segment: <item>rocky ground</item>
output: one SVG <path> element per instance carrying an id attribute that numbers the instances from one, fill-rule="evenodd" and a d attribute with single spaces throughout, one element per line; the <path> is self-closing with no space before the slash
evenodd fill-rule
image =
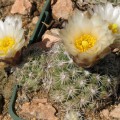
<path id="1" fill-rule="evenodd" d="M 18 115 L 27 120 L 63 120 L 63 118 L 64 112 L 59 113 L 59 112 L 62 108 L 58 105 L 54 104 L 51 103 L 47 94 L 48 93 L 42 92 L 37 92 L 26 94 L 24 90 L 19 90 L 18 95 L 18 99 L 17 99 L 15 108 Z M 25 36 L 28 41 L 33 32 L 36 24 L 39 18 L 43 5 L 45 2 L 45 0 L 0 0 L 0 19 L 4 19 L 8 15 L 18 14 L 22 16 L 23 26 L 25 30 Z M 72 13 L 75 8 L 76 8 L 83 11 L 87 9 L 92 7 L 92 4 L 88 4 L 81 1 L 73 0 L 74 1 L 68 0 L 64 0 L 66 1 L 60 0 L 53 0 L 51 1 L 52 9 L 52 14 L 53 18 L 52 22 L 48 25 L 46 25 L 48 29 L 54 28 L 58 28 L 60 29 L 64 27 L 68 18 Z M 14 69 L 9 69 L 9 67 L 6 67 L 6 71 L 2 70 L 3 63 L 0 63 L 0 115 L 0 120 L 12 120 L 8 112 L 8 107 L 13 87 L 16 83 L 17 82 L 12 75 Z M 88 120 L 120 120 L 120 109 L 119 98 L 116 102 L 109 104 L 108 105 L 97 112 L 96 113 L 88 111 L 86 114 Z M 59 39 L 56 31 L 48 30 L 44 35 L 42 39 L 49 39 L 49 42 L 47 42 L 46 47 L 51 47 L 51 46 L 54 42 L 59 41 Z M 39 44 L 42 46 L 43 48 L 43 44 Z"/>

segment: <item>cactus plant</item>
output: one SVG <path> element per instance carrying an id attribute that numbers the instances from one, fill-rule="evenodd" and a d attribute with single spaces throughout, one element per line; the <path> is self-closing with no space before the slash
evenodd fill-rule
<path id="1" fill-rule="evenodd" d="M 64 110 L 66 111 L 65 120 L 69 119 L 70 115 L 71 116 L 75 117 L 75 120 L 76 120 L 81 117 L 80 116 L 79 114 L 81 114 L 80 110 L 91 109 L 96 108 L 96 103 L 100 100 L 108 98 L 111 94 L 114 94 L 114 86 L 116 86 L 118 82 L 111 78 L 107 75 L 101 75 L 97 73 L 92 73 L 89 71 L 77 66 L 66 52 L 63 44 L 59 42 L 59 43 L 54 44 L 54 45 L 49 51 L 45 52 L 43 50 L 42 54 L 40 49 L 40 51 L 34 51 L 29 55 L 28 55 L 27 59 L 24 59 L 24 64 L 20 65 L 16 70 L 14 73 L 15 76 L 18 81 L 19 84 L 23 86 L 23 88 L 27 91 L 35 91 L 41 88 L 47 91 L 51 100 L 55 103 L 58 103 L 62 105 Z M 70 111 L 67 108 L 73 109 Z"/>
<path id="2" fill-rule="evenodd" d="M 16 67 L 16 69 L 13 74 L 17 80 L 18 84 L 22 86 L 24 90 L 25 88 L 26 92 L 36 91 L 40 89 L 42 87 L 40 87 L 42 83 L 42 81 L 44 70 L 44 66 L 43 68 L 45 61 L 45 56 L 46 56 L 44 51 L 42 52 L 41 52 L 42 50 L 38 48 L 34 48 L 33 50 L 29 51 L 28 55 L 25 54 L 23 61 L 20 65 Z M 25 57 L 26 56 L 28 57 Z"/>
<path id="3" fill-rule="evenodd" d="M 69 56 L 65 50 L 65 49 L 62 43 L 58 43 L 60 44 L 55 44 L 51 50 L 47 53 L 47 58 L 48 62 L 47 62 L 45 71 L 46 71 L 45 75 L 47 79 L 51 81 L 51 84 L 47 84 L 50 91 L 49 92 L 50 99 L 57 103 L 61 103 L 66 108 L 68 108 L 70 105 L 72 110 L 73 108 L 74 110 L 79 109 L 84 109 L 89 108 L 91 109 L 96 108 L 96 102 L 105 98 L 107 98 L 112 94 L 114 94 L 114 86 L 118 85 L 117 84 L 117 81 L 107 75 L 101 75 L 97 73 L 93 73 L 89 72 L 89 71 L 77 66 Z M 43 83 L 46 82 L 43 78 Z M 44 89 L 47 86 L 43 86 Z"/>

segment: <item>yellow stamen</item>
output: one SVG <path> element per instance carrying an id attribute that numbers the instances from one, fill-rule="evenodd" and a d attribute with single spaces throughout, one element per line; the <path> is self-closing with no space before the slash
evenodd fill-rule
<path id="1" fill-rule="evenodd" d="M 1 50 L 0 55 L 6 55 L 9 49 L 13 48 L 12 47 L 15 43 L 15 42 L 14 38 L 6 36 L 7 37 L 5 37 L 1 39 L 0 40 L 0 52 Z"/>
<path id="2" fill-rule="evenodd" d="M 79 49 L 80 52 L 84 52 L 91 48 L 95 45 L 96 39 L 93 35 L 89 34 L 82 34 L 81 36 L 76 39 L 75 40 L 75 45 L 77 49 Z"/>
<path id="3" fill-rule="evenodd" d="M 107 27 L 113 32 L 111 33 L 118 33 L 118 25 L 116 24 L 111 24 Z"/>

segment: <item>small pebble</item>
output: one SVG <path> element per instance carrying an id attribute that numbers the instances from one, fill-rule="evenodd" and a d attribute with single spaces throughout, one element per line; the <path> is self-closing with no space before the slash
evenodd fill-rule
<path id="1" fill-rule="evenodd" d="M 37 15 L 36 17 L 35 17 L 32 19 L 32 23 L 35 24 L 38 22 L 39 18 Z"/>
<path id="2" fill-rule="evenodd" d="M 39 16 L 40 15 L 39 11 L 35 11 L 34 14 L 34 16 Z"/>

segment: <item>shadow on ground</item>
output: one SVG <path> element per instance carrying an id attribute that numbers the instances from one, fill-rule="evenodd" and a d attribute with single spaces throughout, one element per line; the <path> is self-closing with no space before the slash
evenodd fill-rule
<path id="1" fill-rule="evenodd" d="M 119 78 L 120 76 L 120 56 L 119 56 L 115 54 L 112 53 L 108 55 L 98 63 L 94 66 L 88 69 L 91 73 L 97 73 L 102 75 L 106 75 L 104 74 L 115 77 L 116 79 L 116 77 Z"/>

